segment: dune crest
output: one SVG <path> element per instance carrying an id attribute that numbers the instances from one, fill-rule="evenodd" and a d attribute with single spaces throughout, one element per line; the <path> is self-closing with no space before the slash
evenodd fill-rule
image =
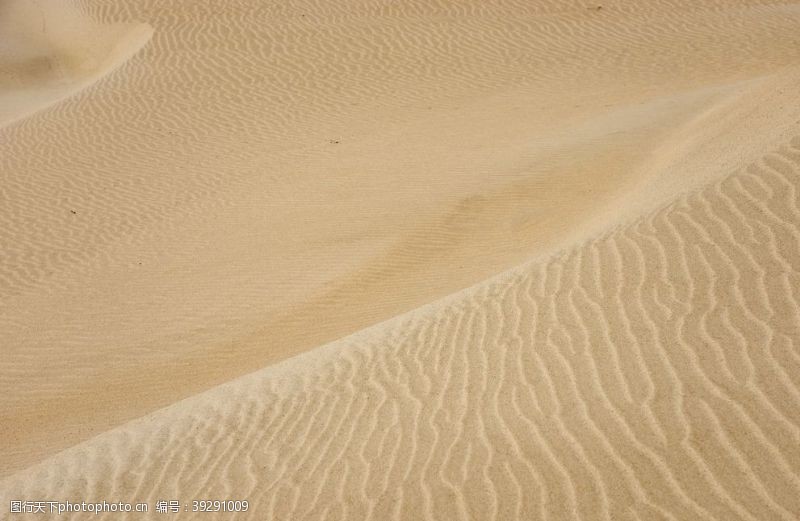
<path id="1" fill-rule="evenodd" d="M 49 106 L 85 88 L 120 66 L 147 43 L 152 33 L 150 25 L 129 23 L 103 24 L 95 22 L 69 0 L 6 0 L 0 4 L 0 32 L 3 36 L 0 46 L 0 125 L 5 125 Z"/>

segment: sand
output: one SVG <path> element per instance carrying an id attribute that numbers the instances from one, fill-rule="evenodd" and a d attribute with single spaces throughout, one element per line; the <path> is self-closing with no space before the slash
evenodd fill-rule
<path id="1" fill-rule="evenodd" d="M 217 519 L 797 519 L 800 515 L 800 104 L 800 4 L 749 1 L 467 2 L 165 2 L 43 0 L 2 4 L 0 26 L 14 36 L 0 46 L 0 428 L 0 519 L 13 499 L 148 502 L 151 513 L 90 515 L 99 519 L 164 518 L 153 511 L 157 500 L 177 499 L 190 508 L 171 518 L 215 517 L 190 511 L 193 499 L 247 499 L 248 512 L 216 514 Z"/>
<path id="2" fill-rule="evenodd" d="M 145 23 L 126 23 L 102 24 L 85 15 L 67 2 L 55 0 L 5 0 L 0 6 L 0 32 L 4 35 L 0 46 L 0 124 L 7 124 L 66 98 L 111 72 L 144 45 L 151 35 L 152 29 Z"/>

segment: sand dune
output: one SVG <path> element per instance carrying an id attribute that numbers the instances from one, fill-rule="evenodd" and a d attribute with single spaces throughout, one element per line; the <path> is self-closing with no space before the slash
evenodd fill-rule
<path id="1" fill-rule="evenodd" d="M 729 0 L 579 3 L 568 1 L 216 1 L 14 0 L 0 5 L 0 113 L 0 504 L 16 498 L 146 501 L 204 498 L 247 498 L 253 508 L 235 519 L 791 519 L 799 518 L 798 339 L 798 185 L 800 173 L 800 5 L 790 2 Z"/>
<path id="2" fill-rule="evenodd" d="M 48 106 L 73 94 L 93 83 L 117 67 L 146 43 L 152 32 L 148 25 L 139 23 L 98 24 L 65 0 L 6 0 L 0 6 L 0 32 L 4 36 L 0 46 L 0 126 Z"/>
<path id="3" fill-rule="evenodd" d="M 800 509 L 800 355 L 796 342 L 800 328 L 797 304 L 799 290 L 800 141 L 800 136 L 743 169 L 594 240 L 522 267 L 442 301 L 215 389 L 102 435 L 6 480 L 4 498 L 134 498 L 152 503 L 166 498 L 248 498 L 253 509 L 236 519 L 797 519 Z"/>

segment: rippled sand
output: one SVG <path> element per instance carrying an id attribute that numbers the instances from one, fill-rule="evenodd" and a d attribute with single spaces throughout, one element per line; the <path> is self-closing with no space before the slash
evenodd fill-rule
<path id="1" fill-rule="evenodd" d="M 11 500 L 138 501 L 213 499 L 248 499 L 247 513 L 216 514 L 218 519 L 647 519 L 800 519 L 800 3 L 643 0 L 595 4 L 560 1 L 257 1 L 7 0 L 0 9 L 0 82 L 0 518 L 5 519 Z M 164 518 L 152 511 L 148 515 L 108 513 L 92 519 Z M 169 516 L 184 519 L 214 516 L 187 511 Z"/>

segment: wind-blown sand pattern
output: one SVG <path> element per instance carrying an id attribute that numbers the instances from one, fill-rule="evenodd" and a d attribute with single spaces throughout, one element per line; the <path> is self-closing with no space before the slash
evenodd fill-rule
<path id="1" fill-rule="evenodd" d="M 6 481 L 6 497 L 110 498 L 235 497 L 248 497 L 254 508 L 248 519 L 796 519 L 800 511 L 800 358 L 797 344 L 800 234 L 793 224 L 800 214 L 800 138 L 741 171 L 602 237 L 521 268 L 402 317 L 215 389 L 77 446 Z"/>
<path id="2" fill-rule="evenodd" d="M 251 508 L 234 519 L 796 519 L 800 517 L 800 105 L 800 5 L 789 2 L 632 2 L 589 5 L 570 2 L 193 2 L 189 5 L 101 0 L 57 3 L 89 27 L 119 28 L 110 39 L 126 49 L 90 81 L 0 124 L 0 422 L 0 505 L 15 499 L 145 501 L 246 498 Z M 183 511 L 174 518 L 208 517 Z"/>

